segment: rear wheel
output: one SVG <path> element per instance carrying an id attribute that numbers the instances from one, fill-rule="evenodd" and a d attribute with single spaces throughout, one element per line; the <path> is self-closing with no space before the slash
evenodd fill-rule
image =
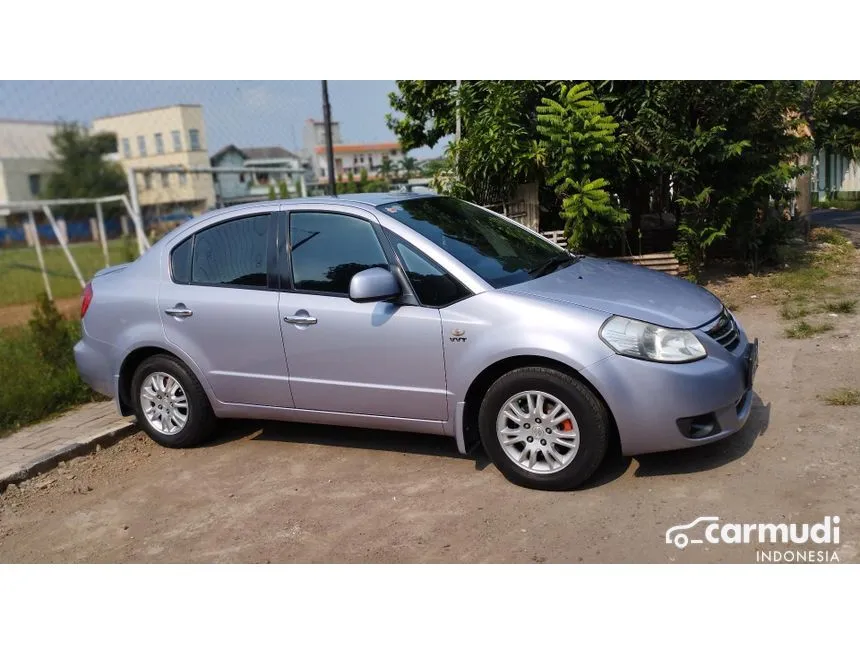
<path id="1" fill-rule="evenodd" d="M 157 355 L 144 360 L 135 372 L 131 387 L 131 398 L 138 421 L 153 440 L 162 445 L 176 448 L 193 446 L 205 440 L 214 428 L 215 418 L 205 392 L 193 373 L 180 361 L 168 355 Z"/>
<path id="2" fill-rule="evenodd" d="M 606 407 L 592 391 L 580 381 L 562 372 L 544 367 L 527 367 L 514 370 L 499 378 L 489 389 L 482 403 L 479 415 L 479 429 L 484 447 L 498 469 L 512 482 L 527 487 L 548 490 L 567 490 L 582 484 L 595 472 L 605 456 L 609 444 L 610 422 Z"/>

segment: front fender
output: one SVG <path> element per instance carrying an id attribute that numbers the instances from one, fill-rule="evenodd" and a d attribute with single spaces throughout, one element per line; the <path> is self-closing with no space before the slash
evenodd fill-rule
<path id="1" fill-rule="evenodd" d="M 598 331 L 608 315 L 595 310 L 495 291 L 480 294 L 442 310 L 443 338 L 447 385 L 449 393 L 449 421 L 446 429 L 449 434 L 457 435 L 461 425 L 460 421 L 467 392 L 476 378 L 489 367 L 506 359 L 527 356 L 553 360 L 568 366 L 578 372 L 614 354 L 599 338 Z"/>

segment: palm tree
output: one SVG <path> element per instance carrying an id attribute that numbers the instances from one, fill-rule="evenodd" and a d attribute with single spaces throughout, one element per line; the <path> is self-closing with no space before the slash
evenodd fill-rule
<path id="1" fill-rule="evenodd" d="M 403 160 L 401 161 L 400 166 L 404 172 L 407 180 L 411 177 L 411 173 L 415 170 L 417 166 L 414 158 L 408 156 L 404 156 Z"/>
<path id="2" fill-rule="evenodd" d="M 391 161 L 388 157 L 384 157 L 379 168 L 379 172 L 382 178 L 387 181 L 394 169 Z"/>

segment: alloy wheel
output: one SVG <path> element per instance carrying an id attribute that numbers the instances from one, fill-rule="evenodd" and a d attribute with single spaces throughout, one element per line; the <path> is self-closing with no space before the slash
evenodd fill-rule
<path id="1" fill-rule="evenodd" d="M 145 378 L 140 389 L 140 398 L 141 408 L 151 427 L 158 432 L 167 435 L 174 435 L 183 429 L 188 419 L 189 407 L 186 395 L 180 383 L 172 376 L 164 372 L 154 372 Z"/>
<path id="2" fill-rule="evenodd" d="M 516 394 L 508 399 L 498 413 L 496 427 L 499 441 L 507 457 L 523 470 L 539 474 L 550 474 L 560 471 L 571 463 L 579 450 L 580 440 L 579 427 L 570 409 L 556 397 L 541 391 L 530 390 Z"/>

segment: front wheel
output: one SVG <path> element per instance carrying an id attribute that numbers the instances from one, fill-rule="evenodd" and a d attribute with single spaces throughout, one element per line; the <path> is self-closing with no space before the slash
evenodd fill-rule
<path id="1" fill-rule="evenodd" d="M 489 389 L 481 405 L 479 416 L 479 430 L 484 447 L 495 465 L 510 482 L 527 487 L 548 490 L 568 490 L 582 484 L 596 471 L 608 449 L 610 430 L 609 414 L 601 400 L 582 382 L 562 372 L 544 367 L 526 367 L 514 370 L 500 377 Z"/>
<path id="2" fill-rule="evenodd" d="M 136 371 L 132 380 L 131 396 L 138 422 L 152 439 L 163 446 L 176 448 L 192 446 L 205 440 L 212 430 L 215 420 L 208 398 L 200 383 L 189 369 L 175 358 L 165 355 L 156 355 L 143 361 Z"/>

